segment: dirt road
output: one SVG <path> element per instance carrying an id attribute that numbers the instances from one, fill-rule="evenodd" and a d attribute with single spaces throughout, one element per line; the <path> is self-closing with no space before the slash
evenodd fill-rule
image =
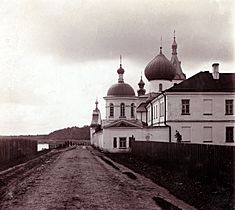
<path id="1" fill-rule="evenodd" d="M 1 202 L 0 208 L 6 210 L 16 210 L 20 209 L 24 210 L 69 209 L 86 209 L 90 210 L 97 209 L 116 209 L 114 210 L 129 209 L 131 210 L 136 209 L 163 209 L 156 204 L 153 198 L 159 196 L 169 201 L 180 208 L 189 210 L 193 208 L 173 196 L 166 190 L 158 186 L 149 180 L 133 172 L 121 165 L 112 162 L 108 158 L 100 157 L 100 154 L 91 148 L 83 147 L 77 147 L 77 148 L 58 153 L 40 164 L 26 171 L 20 175 L 14 180 L 9 182 Z"/>

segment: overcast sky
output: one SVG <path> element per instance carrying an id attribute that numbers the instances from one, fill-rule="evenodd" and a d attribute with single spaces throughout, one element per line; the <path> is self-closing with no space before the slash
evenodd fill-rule
<path id="1" fill-rule="evenodd" d="M 160 40 L 162 35 L 163 52 L 169 60 L 171 55 L 171 46 L 173 39 L 173 31 L 176 30 L 176 39 L 178 46 L 178 56 L 182 63 L 182 68 L 187 78 L 200 71 L 211 70 L 211 63 L 220 62 L 220 72 L 235 72 L 234 45 L 235 30 L 233 13 L 234 5 L 232 0 L 134 0 L 32 0 L 0 0 L 0 135 L 25 134 L 45 134 L 57 129 L 74 126 L 81 126 L 90 124 L 92 111 L 97 96 L 103 119 L 105 117 L 104 108 L 104 97 L 112 84 L 117 82 L 118 75 L 116 71 L 119 66 L 119 54 L 123 55 L 123 66 L 125 70 L 124 78 L 136 91 L 140 76 L 148 62 L 154 58 L 159 52 Z M 144 79 L 148 91 L 148 85 L 145 76 Z"/>

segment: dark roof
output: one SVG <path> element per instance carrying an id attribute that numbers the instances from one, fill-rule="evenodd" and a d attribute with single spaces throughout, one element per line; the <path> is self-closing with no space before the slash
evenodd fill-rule
<path id="1" fill-rule="evenodd" d="M 146 104 L 147 103 L 143 102 L 140 104 L 139 105 L 136 110 L 138 112 L 146 112 Z"/>
<path id="2" fill-rule="evenodd" d="M 135 96 L 135 94 L 134 90 L 129 84 L 125 83 L 119 83 L 112 85 L 109 89 L 107 93 L 108 96 Z"/>
<path id="3" fill-rule="evenodd" d="M 165 92 L 235 92 L 235 73 L 220 73 L 219 76 L 219 80 L 213 79 L 212 73 L 208 73 L 210 72 L 208 71 L 205 72 L 200 72 L 193 76 L 188 79 L 187 79 L 180 83 L 175 85 L 172 87 L 166 90 Z"/>
<path id="4" fill-rule="evenodd" d="M 148 94 L 148 98 L 146 100 L 146 105 L 147 105 L 152 101 L 159 95 L 162 93 L 158 93 L 152 92 Z"/>

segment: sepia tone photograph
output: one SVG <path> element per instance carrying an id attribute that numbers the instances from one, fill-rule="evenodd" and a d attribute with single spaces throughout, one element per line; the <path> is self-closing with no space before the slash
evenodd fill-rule
<path id="1" fill-rule="evenodd" d="M 149 210 L 235 210 L 235 149 L 234 137 L 235 115 L 234 105 L 235 95 L 235 2 L 230 0 L 56 0 L 0 0 L 0 210 Z"/>

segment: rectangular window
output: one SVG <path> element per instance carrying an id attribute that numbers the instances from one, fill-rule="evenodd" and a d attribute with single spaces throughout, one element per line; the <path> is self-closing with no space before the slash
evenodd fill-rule
<path id="1" fill-rule="evenodd" d="M 135 140 L 131 137 L 129 137 L 129 147 L 131 148 L 132 141 Z"/>
<path id="2" fill-rule="evenodd" d="M 153 117 L 155 120 L 155 105 L 153 108 Z"/>
<path id="3" fill-rule="evenodd" d="M 113 148 L 117 148 L 117 138 L 115 136 L 113 139 Z"/>
<path id="4" fill-rule="evenodd" d="M 150 111 L 148 109 L 147 114 L 147 119 L 148 117 L 147 121 L 149 122 L 150 116 L 149 118 L 150 114 Z"/>
<path id="5" fill-rule="evenodd" d="M 119 140 L 119 148 L 122 149 L 126 148 L 126 137 L 120 137 Z"/>
<path id="6" fill-rule="evenodd" d="M 226 127 L 226 142 L 234 142 L 234 127 Z"/>
<path id="7" fill-rule="evenodd" d="M 181 102 L 182 106 L 182 115 L 190 115 L 190 100 L 188 99 L 183 99 L 181 100 L 182 104 Z"/>
<path id="8" fill-rule="evenodd" d="M 203 102 L 204 115 L 212 115 L 212 99 L 204 99 Z"/>
<path id="9" fill-rule="evenodd" d="M 151 110 L 149 108 L 148 115 L 149 113 L 148 118 L 149 123 L 151 120 Z"/>
<path id="10" fill-rule="evenodd" d="M 233 115 L 233 100 L 232 99 L 230 100 L 225 100 L 225 114 L 228 115 Z"/>
<path id="11" fill-rule="evenodd" d="M 185 127 L 182 127 L 182 140 L 188 142 L 192 141 L 191 140 L 191 127 L 187 126 L 183 126 Z"/>
<path id="12" fill-rule="evenodd" d="M 164 108 L 164 102 L 161 102 L 160 105 L 160 116 L 164 116 L 164 113 L 165 109 L 164 111 L 165 106 Z"/>
<path id="13" fill-rule="evenodd" d="M 203 127 L 203 142 L 212 142 L 212 127 Z"/>
<path id="14" fill-rule="evenodd" d="M 158 116 L 158 109 L 157 111 L 158 106 L 156 104 L 155 113 L 156 111 L 155 115 L 156 113 L 156 120 Z"/>
<path id="15" fill-rule="evenodd" d="M 135 117 L 134 110 L 135 108 L 133 102 L 131 105 L 131 116 L 132 118 Z"/>

